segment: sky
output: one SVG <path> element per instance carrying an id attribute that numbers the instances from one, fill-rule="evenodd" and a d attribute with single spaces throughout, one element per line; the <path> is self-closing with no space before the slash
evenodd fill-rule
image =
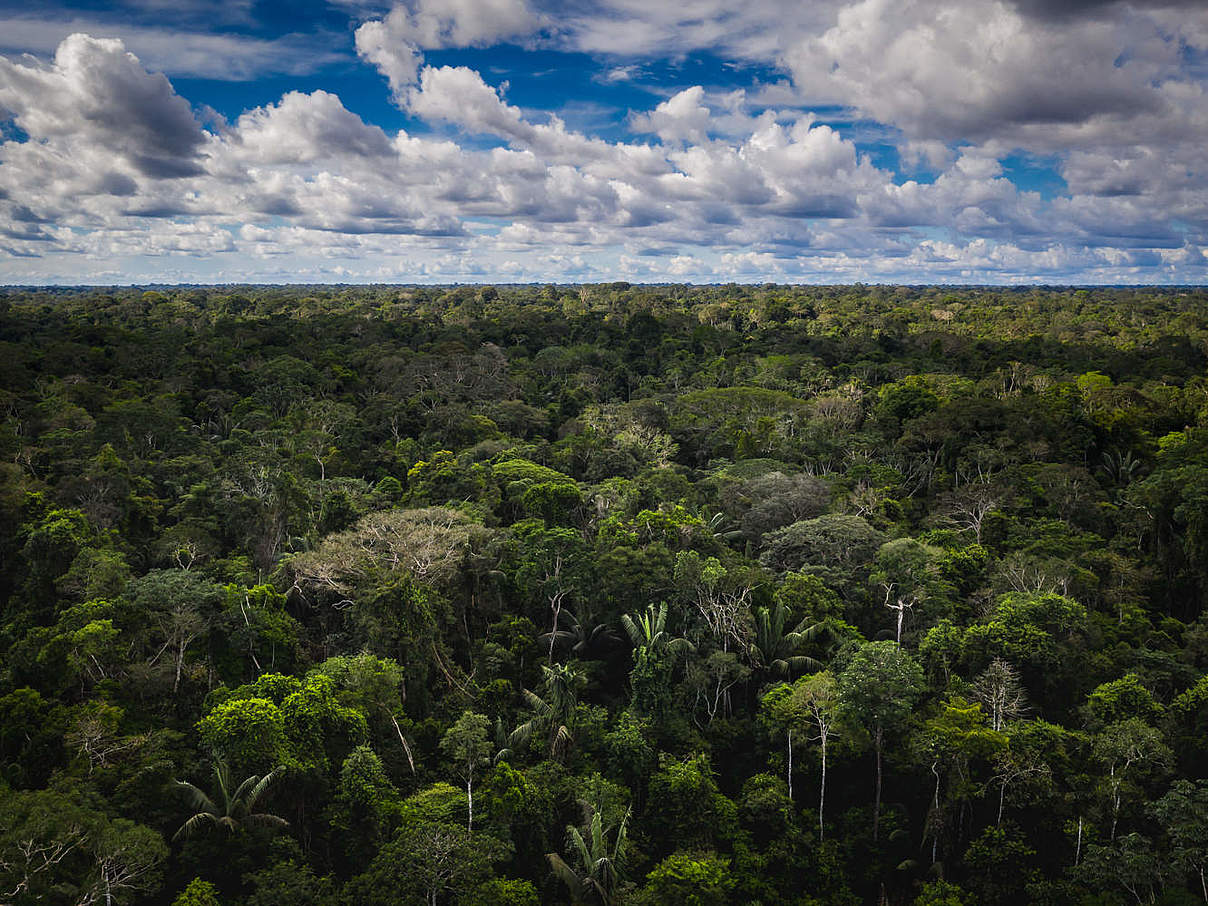
<path id="1" fill-rule="evenodd" d="M 1190 0 L 411 0 L 396 4 L 362 0 L 163 0 L 0 2 L 0 284 L 649 282 L 1195 284 L 1208 280 L 1208 1 Z"/>

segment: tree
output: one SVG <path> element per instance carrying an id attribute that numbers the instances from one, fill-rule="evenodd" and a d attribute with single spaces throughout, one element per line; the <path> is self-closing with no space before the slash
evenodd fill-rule
<path id="1" fill-rule="evenodd" d="M 852 722 L 865 728 L 872 738 L 876 764 L 876 779 L 873 824 L 873 840 L 878 838 L 882 787 L 882 765 L 885 733 L 896 729 L 910 713 L 923 688 L 923 672 L 914 659 L 892 641 L 864 643 L 855 653 L 836 681 L 836 692 L 842 711 Z"/>
<path id="2" fill-rule="evenodd" d="M 587 584 L 585 569 L 588 562 L 582 535 L 579 531 L 564 527 L 550 527 L 531 519 L 515 524 L 510 531 L 516 544 L 514 580 L 526 597 L 542 600 L 550 613 L 550 630 L 545 636 L 549 641 L 547 661 L 552 664 L 556 642 L 560 633 L 560 621 L 563 609 Z M 511 461 L 505 465 L 515 466 L 518 461 Z"/>
<path id="3" fill-rule="evenodd" d="M 173 695 L 178 691 L 189 646 L 213 626 L 220 612 L 224 594 L 223 589 L 194 572 L 183 570 L 156 570 L 130 583 L 127 592 L 134 608 L 148 624 L 149 647 L 156 649 L 147 663 L 153 667 L 165 653 L 171 653 L 172 687 Z"/>
<path id="4" fill-rule="evenodd" d="M 377 657 L 367 652 L 354 655 L 328 658 L 311 672 L 330 677 L 335 684 L 342 702 L 362 712 L 375 732 L 375 738 L 390 734 L 391 729 L 401 746 L 413 773 L 415 769 L 411 746 L 398 722 L 406 696 L 406 678 L 403 666 L 394 660 Z"/>
<path id="5" fill-rule="evenodd" d="M 388 777 L 379 756 L 369 746 L 358 746 L 348 755 L 340 769 L 338 784 L 330 809 L 332 828 L 339 831 L 338 840 L 340 847 L 354 859 L 362 852 L 374 852 L 397 818 L 401 799 L 398 791 Z"/>
<path id="6" fill-rule="evenodd" d="M 156 890 L 169 849 L 160 835 L 152 829 L 123 818 L 112 818 L 81 804 L 78 788 L 69 795 L 49 790 L 33 791 L 6 791 L 0 798 L 0 901 L 18 906 L 39 903 L 70 903 L 87 906 L 124 900 L 126 895 Z"/>
<path id="7" fill-rule="evenodd" d="M 692 849 L 716 847 L 719 842 L 731 838 L 736 831 L 737 814 L 733 802 L 719 792 L 713 768 L 707 755 L 697 754 L 680 759 L 665 754 L 660 757 L 659 769 L 650 777 L 645 826 L 660 853 L 669 853 L 677 848 Z"/>
<path id="8" fill-rule="evenodd" d="M 384 846 L 364 873 L 352 879 L 344 889 L 347 902 L 379 906 L 421 902 L 433 906 L 450 899 L 457 901 L 490 878 L 491 863 L 502 858 L 507 849 L 492 836 L 471 833 L 466 827 L 438 819 L 416 816 L 405 820 L 393 839 Z"/>
<path id="9" fill-rule="evenodd" d="M 703 622 L 723 652 L 728 652 L 732 644 L 742 646 L 750 636 L 750 618 L 749 601 L 751 589 L 735 572 L 727 569 L 716 557 L 702 558 L 694 551 L 682 551 L 677 555 L 674 575 L 677 583 L 687 589 Z"/>
<path id="10" fill-rule="evenodd" d="M 943 880 L 926 883 L 914 901 L 912 906 L 971 906 L 971 901 L 967 892 L 957 885 Z"/>
<path id="11" fill-rule="evenodd" d="M 79 900 L 79 906 L 91 906 L 100 902 L 110 906 L 123 891 L 152 891 L 158 887 L 162 873 L 161 866 L 168 854 L 168 848 L 159 834 L 149 828 L 119 817 L 102 829 L 93 839 L 94 875 L 89 889 Z"/>
<path id="12" fill-rule="evenodd" d="M 296 588 L 307 597 L 320 597 L 335 602 L 351 599 L 357 589 L 380 573 L 405 571 L 422 583 L 440 584 L 453 580 L 470 546 L 487 531 L 457 511 L 441 507 L 398 509 L 371 513 L 362 518 L 349 530 L 327 536 L 317 550 L 292 558 L 288 565 Z"/>
<path id="13" fill-rule="evenodd" d="M 1201 895 L 1208 903 L 1208 881 L 1205 876 L 1208 869 L 1208 780 L 1175 780 L 1168 792 L 1150 807 L 1150 812 L 1161 824 L 1172 844 L 1171 861 L 1173 865 L 1198 877 Z"/>
<path id="14" fill-rule="evenodd" d="M 1076 874 L 1098 887 L 1120 887 L 1133 897 L 1138 905 L 1154 901 L 1154 889 L 1160 885 L 1165 868 L 1159 855 L 1155 852 L 1151 843 L 1146 837 L 1134 832 L 1114 841 L 1109 846 L 1094 844 L 1088 845 L 1085 857 L 1078 867 Z"/>
<path id="15" fill-rule="evenodd" d="M 996 825 L 1001 825 L 1008 790 L 1017 784 L 1038 786 L 1048 784 L 1051 780 L 1051 768 L 1040 757 L 1038 753 L 1030 749 L 1016 746 L 1016 748 L 1007 748 L 996 755 L 994 761 L 995 774 L 993 779 L 999 783 L 999 792 Z"/>
<path id="16" fill-rule="evenodd" d="M 621 622 L 633 646 L 633 668 L 630 675 L 633 705 L 640 714 L 662 718 L 670 707 L 671 675 L 677 660 L 696 649 L 687 638 L 673 636 L 667 627 L 668 606 L 664 601 L 657 608 L 650 604 L 645 614 L 622 614 Z"/>
<path id="17" fill-rule="evenodd" d="M 1019 680 L 1018 672 L 1004 659 L 996 657 L 974 682 L 971 690 L 972 698 L 983 706 L 990 719 L 991 729 L 998 732 L 1003 730 L 1007 721 L 1025 716 L 1028 710 L 1027 696 Z"/>
<path id="18" fill-rule="evenodd" d="M 942 577 L 941 567 L 944 551 L 912 538 L 899 538 L 884 543 L 876 553 L 875 566 L 870 577 L 884 591 L 884 605 L 896 615 L 895 640 L 900 646 L 905 615 L 918 606 L 931 601 L 943 601 L 951 596 L 952 586 Z"/>
<path id="19" fill-rule="evenodd" d="M 778 572 L 802 569 L 805 565 L 834 587 L 854 586 L 857 575 L 866 575 L 867 567 L 886 537 L 859 516 L 828 514 L 813 519 L 800 521 L 766 535 L 760 559 L 762 564 Z"/>
<path id="20" fill-rule="evenodd" d="M 70 797 L 51 791 L 6 791 L 0 798 L 0 901 L 7 903 L 27 903 L 43 901 L 56 890 L 68 885 L 77 888 L 88 869 L 86 851 L 94 830 L 96 818 Z"/>
<path id="21" fill-rule="evenodd" d="M 976 543 L 980 544 L 987 519 L 1004 502 L 1005 496 L 1001 489 L 988 482 L 980 482 L 975 484 L 967 485 L 944 496 L 938 510 L 952 523 L 960 528 L 973 533 Z"/>
<path id="22" fill-rule="evenodd" d="M 824 812 L 827 780 L 828 746 L 831 737 L 838 735 L 837 727 L 840 701 L 834 676 L 828 671 L 821 671 L 798 681 L 794 686 L 792 697 L 805 711 L 812 726 L 808 733 L 808 740 L 818 743 L 820 759 L 819 814 L 819 841 L 824 839 Z"/>
<path id="23" fill-rule="evenodd" d="M 509 737 L 509 745 L 513 748 L 523 745 L 536 733 L 543 733 L 547 737 L 547 757 L 558 759 L 564 756 L 574 739 L 573 731 L 578 692 L 583 682 L 582 673 L 575 667 L 568 664 L 556 664 L 552 666 L 542 665 L 545 696 L 540 696 L 528 689 L 524 689 L 524 699 L 533 713 L 531 717 L 519 725 Z"/>
<path id="24" fill-rule="evenodd" d="M 233 763 L 239 769 L 280 764 L 291 755 L 286 733 L 284 716 L 275 701 L 259 697 L 230 699 L 217 705 L 197 724 L 200 736 L 209 748 L 217 753 L 223 764 Z"/>
<path id="25" fill-rule="evenodd" d="M 1111 826 L 1109 839 L 1115 841 L 1116 832 L 1124 785 L 1134 768 L 1145 766 L 1161 767 L 1170 764 L 1171 755 L 1159 731 L 1149 726 L 1138 718 L 1134 717 L 1108 725 L 1095 739 L 1092 749 L 1094 759 L 1108 769 L 1107 787 L 1111 806 Z"/>
<path id="26" fill-rule="evenodd" d="M 784 677 L 808 669 L 816 669 L 821 665 L 814 658 L 797 653 L 804 644 L 816 637 L 823 627 L 819 622 L 807 626 L 807 620 L 800 621 L 792 629 L 788 629 L 789 609 L 782 600 L 777 599 L 771 608 L 757 607 L 754 613 L 754 633 L 750 649 L 751 658 L 755 665 L 773 676 Z"/>
<path id="27" fill-rule="evenodd" d="M 735 881 L 730 870 L 730 860 L 719 857 L 712 853 L 695 853 L 677 852 L 665 858 L 648 873 L 645 885 L 637 900 L 642 904 L 680 904 L 684 906 L 723 906 L 731 902 Z"/>
<path id="28" fill-rule="evenodd" d="M 221 906 L 217 889 L 214 884 L 195 877 L 180 894 L 173 901 L 172 906 Z"/>
<path id="29" fill-rule="evenodd" d="M 934 778 L 934 788 L 931 811 L 927 820 L 927 829 L 932 840 L 932 863 L 938 862 L 939 839 L 945 823 L 948 801 L 959 803 L 962 812 L 974 796 L 980 795 L 982 788 L 974 779 L 973 765 L 977 761 L 987 761 L 1006 747 L 1008 741 L 1005 735 L 988 728 L 980 704 L 970 703 L 957 695 L 950 695 L 936 714 L 925 722 L 913 740 L 916 754 L 928 767 Z M 947 780 L 946 803 L 941 803 L 941 786 L 945 776 Z"/>
<path id="30" fill-rule="evenodd" d="M 251 775 L 233 787 L 229 768 L 225 762 L 216 761 L 214 766 L 216 798 L 212 797 L 190 782 L 176 780 L 176 787 L 186 792 L 190 803 L 197 811 L 177 831 L 172 839 L 191 836 L 207 826 L 221 827 L 231 834 L 248 827 L 262 827 L 279 828 L 289 826 L 286 820 L 272 813 L 256 811 L 261 799 L 266 795 L 279 776 L 275 771 L 263 776 Z"/>
<path id="31" fill-rule="evenodd" d="M 473 827 L 473 780 L 476 769 L 481 766 L 489 765 L 493 747 L 491 737 L 491 723 L 487 716 L 467 710 L 445 734 L 440 743 L 440 750 L 453 761 L 456 771 L 466 783 L 468 810 L 467 828 L 472 831 Z"/>
<path id="32" fill-rule="evenodd" d="M 627 843 L 628 812 L 614 830 L 604 826 L 601 811 L 587 808 L 586 838 L 579 827 L 567 826 L 567 843 L 573 854 L 574 866 L 555 853 L 546 854 L 553 872 L 568 889 L 573 902 L 585 906 L 613 906 L 622 876 Z"/>
<path id="33" fill-rule="evenodd" d="M 540 902 L 536 888 L 530 881 L 503 878 L 493 878 L 474 889 L 468 900 L 478 906 L 539 906 Z"/>

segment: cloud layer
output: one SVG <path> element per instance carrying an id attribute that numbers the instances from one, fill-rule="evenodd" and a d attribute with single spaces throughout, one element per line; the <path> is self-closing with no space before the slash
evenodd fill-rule
<path id="1" fill-rule="evenodd" d="M 1208 12 L 1199 3 L 1080 0 L 828 0 L 815 4 L 695 0 L 674 6 L 629 0 L 543 8 L 518 0 L 419 0 L 375 14 L 358 12 L 348 31 L 344 66 L 372 66 L 407 128 L 369 122 L 334 89 L 292 90 L 225 120 L 178 93 L 169 77 L 140 61 L 120 39 L 71 34 L 47 57 L 0 57 L 0 114 L 7 123 L 0 146 L 0 247 L 8 282 L 107 282 L 219 280 L 753 280 L 963 282 L 1203 282 L 1208 264 L 1208 193 L 1202 149 L 1208 139 Z M 650 103 L 621 111 L 618 128 L 600 133 L 569 125 L 572 98 L 534 108 L 512 102 L 507 82 L 481 66 L 499 46 L 540 59 L 590 52 L 601 84 L 643 81 Z M 701 83 L 644 75 L 654 67 L 682 67 L 695 56 L 721 61 Z"/>

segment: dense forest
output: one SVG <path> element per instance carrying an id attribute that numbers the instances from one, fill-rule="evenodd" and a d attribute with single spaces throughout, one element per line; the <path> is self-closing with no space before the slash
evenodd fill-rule
<path id="1" fill-rule="evenodd" d="M 270 906 L 625 904 L 1186 904 L 1208 899 L 1208 292 L 1197 289 L 606 286 L 5 289 L 0 305 L 0 903 Z"/>

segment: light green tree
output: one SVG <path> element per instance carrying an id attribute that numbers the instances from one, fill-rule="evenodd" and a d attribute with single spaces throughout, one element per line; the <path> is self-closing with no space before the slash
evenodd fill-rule
<path id="1" fill-rule="evenodd" d="M 473 783 L 476 770 L 480 767 L 489 765 L 493 748 L 491 736 L 491 723 L 488 717 L 466 710 L 457 721 L 445 734 L 440 743 L 440 750 L 453 761 L 456 771 L 466 783 L 468 810 L 468 829 L 473 830 Z"/>
<path id="2" fill-rule="evenodd" d="M 866 728 L 872 740 L 875 754 L 876 776 L 873 821 L 873 840 L 878 838 L 883 779 L 883 756 L 885 735 L 900 726 L 910 714 L 923 688 L 923 672 L 913 658 L 890 640 L 864 643 L 836 679 L 836 691 L 842 711 L 851 722 Z"/>

